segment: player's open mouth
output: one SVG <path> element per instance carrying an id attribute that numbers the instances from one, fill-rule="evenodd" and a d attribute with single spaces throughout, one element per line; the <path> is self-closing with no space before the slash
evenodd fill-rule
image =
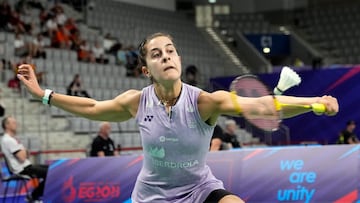
<path id="1" fill-rule="evenodd" d="M 171 69 L 174 69 L 176 67 L 170 66 L 167 67 L 163 70 L 166 71 Z"/>

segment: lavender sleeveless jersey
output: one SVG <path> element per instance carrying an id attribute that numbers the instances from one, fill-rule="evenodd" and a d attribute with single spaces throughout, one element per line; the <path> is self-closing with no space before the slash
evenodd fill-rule
<path id="1" fill-rule="evenodd" d="M 214 127 L 207 124 L 202 120 L 198 111 L 197 100 L 201 90 L 197 88 L 183 83 L 181 94 L 176 104 L 171 108 L 171 115 L 167 114 L 164 107 L 155 94 L 154 87 L 151 85 L 143 89 L 138 110 L 136 117 L 140 131 L 144 153 L 143 165 L 136 182 L 132 195 L 132 201 L 135 203 L 153 202 L 160 203 L 167 202 L 176 203 L 202 203 L 213 190 L 218 189 L 223 189 L 223 183 L 215 178 L 206 164 L 206 156 L 209 150 L 209 144 L 213 133 Z"/>

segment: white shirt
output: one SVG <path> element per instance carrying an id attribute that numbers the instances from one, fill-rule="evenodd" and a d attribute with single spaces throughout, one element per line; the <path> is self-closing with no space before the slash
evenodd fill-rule
<path id="1" fill-rule="evenodd" d="M 45 45 L 45 41 L 43 40 L 40 41 L 36 38 L 34 38 L 32 42 L 33 42 L 34 45 L 39 45 L 37 46 L 44 47 Z"/>
<path id="2" fill-rule="evenodd" d="M 46 27 L 50 30 L 57 29 L 57 24 L 54 20 L 50 19 L 46 22 Z"/>
<path id="3" fill-rule="evenodd" d="M 115 41 L 110 39 L 106 39 L 106 37 L 103 41 L 103 46 L 105 50 L 110 50 L 110 49 L 115 43 Z"/>
<path id="4" fill-rule="evenodd" d="M 24 46 L 25 46 L 25 44 L 23 40 L 21 39 L 15 39 L 14 42 L 14 48 L 20 48 Z"/>
<path id="5" fill-rule="evenodd" d="M 12 136 L 8 135 L 10 134 L 5 133 L 2 138 L 1 143 L 1 149 L 8 162 L 8 163 L 11 168 L 13 173 L 19 173 L 24 170 L 23 169 L 31 164 L 30 160 L 26 159 L 25 161 L 21 163 L 15 156 L 13 153 L 23 149 L 25 149 L 23 145 Z"/>
<path id="6" fill-rule="evenodd" d="M 92 49 L 93 55 L 94 53 L 95 58 L 99 58 L 104 55 L 104 49 L 101 47 L 93 47 Z"/>
<path id="7" fill-rule="evenodd" d="M 64 25 L 67 19 L 66 15 L 64 13 L 60 13 L 62 14 L 59 14 L 56 16 L 56 20 L 57 24 L 62 25 Z"/>

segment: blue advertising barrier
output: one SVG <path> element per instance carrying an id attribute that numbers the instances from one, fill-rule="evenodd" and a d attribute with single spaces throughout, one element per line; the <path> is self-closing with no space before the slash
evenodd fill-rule
<path id="1" fill-rule="evenodd" d="M 247 202 L 265 203 L 272 202 L 356 202 L 358 198 L 359 184 L 359 155 L 360 145 L 330 145 L 328 146 L 306 146 L 257 148 L 228 151 L 212 152 L 208 154 L 208 163 L 215 176 L 224 182 L 225 188 L 238 195 Z M 44 203 L 69 203 L 102 202 L 112 203 L 131 202 L 130 197 L 138 173 L 142 164 L 142 156 L 136 155 L 129 155 L 125 156 L 101 158 L 69 159 L 59 160 L 52 163 L 49 171 L 45 189 Z"/>
<path id="2" fill-rule="evenodd" d="M 38 184 L 38 180 L 37 179 L 33 179 L 29 181 L 25 185 L 19 181 L 14 180 L 7 183 L 5 181 L 0 184 L 0 202 L 23 202 L 27 190 L 31 192 L 34 188 L 35 183 L 36 185 Z M 1 162 L 0 164 L 1 172 L 1 178 L 7 177 L 10 176 L 9 170 L 6 166 L 5 162 Z M 4 201 L 5 196 L 5 192 L 6 184 L 8 184 L 7 189 L 6 195 L 6 199 Z"/>

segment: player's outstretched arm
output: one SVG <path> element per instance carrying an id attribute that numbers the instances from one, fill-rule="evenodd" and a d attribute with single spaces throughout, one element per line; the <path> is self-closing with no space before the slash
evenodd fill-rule
<path id="1" fill-rule="evenodd" d="M 118 121 L 122 121 L 127 120 L 135 116 L 137 109 L 137 105 L 139 101 L 140 95 L 140 91 L 134 90 L 130 90 L 122 94 L 111 100 L 101 101 L 97 101 L 93 99 L 66 95 L 54 92 L 51 96 L 50 104 L 71 113 L 90 119 L 95 120 Z M 22 64 L 18 70 L 18 77 L 25 86 L 27 90 L 31 93 L 33 97 L 42 101 L 46 91 L 41 88 L 36 78 L 33 68 L 28 64 Z"/>
<path id="2" fill-rule="evenodd" d="M 201 115 L 204 120 L 211 124 L 214 124 L 218 116 L 222 114 L 235 116 L 236 115 L 240 115 L 244 116 L 248 119 L 254 119 L 258 118 L 273 119 L 277 117 L 279 108 L 282 110 L 282 118 L 288 118 L 312 111 L 312 109 L 307 107 L 315 103 L 322 104 L 324 105 L 325 109 L 323 113 L 330 116 L 335 115 L 339 110 L 337 99 L 331 96 L 313 97 L 276 96 L 277 102 L 274 100 L 273 96 L 251 97 L 242 97 L 230 92 L 224 91 L 217 91 L 212 93 L 203 92 L 199 97 L 199 110 Z"/>

